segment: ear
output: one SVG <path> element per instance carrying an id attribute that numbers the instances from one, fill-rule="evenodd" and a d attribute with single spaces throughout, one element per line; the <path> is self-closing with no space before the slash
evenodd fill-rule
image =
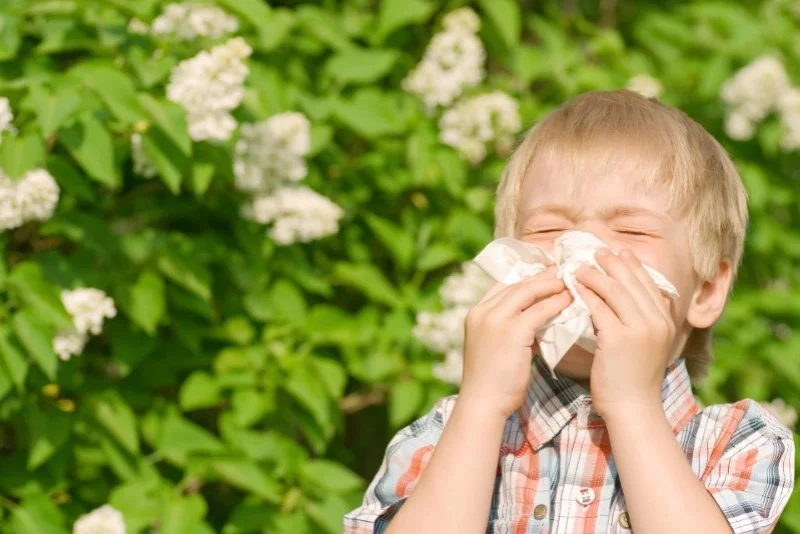
<path id="1" fill-rule="evenodd" d="M 715 323 L 722 313 L 732 281 L 733 271 L 731 261 L 726 258 L 720 262 L 717 274 L 714 278 L 700 282 L 692 297 L 687 315 L 687 321 L 695 328 L 709 328 Z"/>

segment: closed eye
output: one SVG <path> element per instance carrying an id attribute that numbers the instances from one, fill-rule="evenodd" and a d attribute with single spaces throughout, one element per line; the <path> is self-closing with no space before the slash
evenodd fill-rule
<path id="1" fill-rule="evenodd" d="M 532 230 L 527 233 L 535 234 L 550 233 L 558 232 L 562 232 L 566 231 L 565 229 L 561 228 L 551 228 L 547 229 L 544 229 Z"/>
<path id="2" fill-rule="evenodd" d="M 634 230 L 614 230 L 618 233 L 627 234 L 625 235 L 644 236 L 650 236 L 653 235 L 645 232 Z"/>

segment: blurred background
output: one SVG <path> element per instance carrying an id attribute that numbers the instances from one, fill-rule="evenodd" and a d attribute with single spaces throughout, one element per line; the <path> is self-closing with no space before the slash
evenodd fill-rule
<path id="1" fill-rule="evenodd" d="M 159 0 L 2 0 L 0 10 L 0 402 L 0 533 L 337 533 L 344 513 L 357 506 L 393 434 L 458 388 L 464 316 L 490 282 L 469 260 L 492 239 L 493 195 L 504 161 L 521 133 L 553 107 L 582 91 L 627 87 L 682 109 L 705 126 L 733 155 L 750 195 L 751 223 L 742 272 L 715 338 L 716 362 L 695 395 L 705 405 L 753 397 L 795 428 L 800 391 L 800 3 L 796 0 L 711 1 L 531 0 L 340 0 L 302 1 L 223 0 L 179 4 Z M 793 497 L 776 532 L 800 534 L 800 499 Z"/>

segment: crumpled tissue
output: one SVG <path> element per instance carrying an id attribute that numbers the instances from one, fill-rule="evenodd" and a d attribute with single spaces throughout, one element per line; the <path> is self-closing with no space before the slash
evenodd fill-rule
<path id="1" fill-rule="evenodd" d="M 537 332 L 536 336 L 542 357 L 552 372 L 569 349 L 576 344 L 592 354 L 596 349 L 596 339 L 589 309 L 577 292 L 575 275 L 580 265 L 585 264 L 604 272 L 595 259 L 595 251 L 600 248 L 611 248 L 593 234 L 581 231 L 572 231 L 562 234 L 555 242 L 552 256 L 539 246 L 510 237 L 499 238 L 486 245 L 473 261 L 497 281 L 510 285 L 535 275 L 551 265 L 558 265 L 557 276 L 562 279 L 573 297 L 572 303 Z M 671 299 L 678 299 L 678 291 L 661 273 L 649 267 L 643 266 L 660 290 Z M 611 253 L 618 254 L 613 248 Z"/>

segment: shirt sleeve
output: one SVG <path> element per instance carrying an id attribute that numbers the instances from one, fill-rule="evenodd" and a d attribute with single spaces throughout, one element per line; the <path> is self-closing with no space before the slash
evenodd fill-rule
<path id="1" fill-rule="evenodd" d="M 379 534 L 384 532 L 390 520 L 399 510 L 416 485 L 431 457 L 435 446 L 443 432 L 444 426 L 454 405 L 456 396 L 452 395 L 439 400 L 427 414 L 419 418 L 397 432 L 390 441 L 378 471 L 368 486 L 361 505 L 344 516 L 344 534 Z"/>
<path id="2" fill-rule="evenodd" d="M 733 418 L 739 423 L 723 429 L 722 434 L 729 438 L 713 449 L 703 480 L 709 492 L 722 510 L 735 534 L 767 534 L 773 530 L 787 504 L 794 485 L 794 465 L 795 451 L 792 433 L 756 401 L 748 400 L 736 404 L 740 415 Z"/>

